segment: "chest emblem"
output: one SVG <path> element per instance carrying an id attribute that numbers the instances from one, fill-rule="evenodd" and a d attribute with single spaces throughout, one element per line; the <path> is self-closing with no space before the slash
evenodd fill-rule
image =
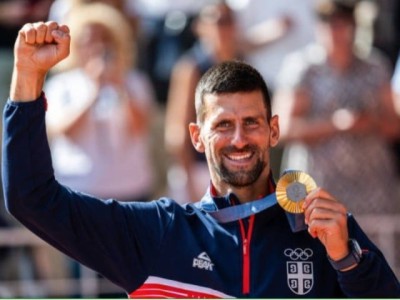
<path id="1" fill-rule="evenodd" d="M 284 255 L 290 259 L 286 263 L 287 278 L 287 282 L 289 287 L 292 292 L 298 295 L 304 295 L 310 292 L 312 288 L 314 283 L 313 270 L 313 262 L 308 260 L 313 256 L 313 251 L 309 248 L 302 249 L 300 248 L 292 249 L 288 248 L 284 250 Z"/>
<path id="2" fill-rule="evenodd" d="M 214 264 L 212 262 L 210 258 L 206 252 L 203 252 L 193 259 L 193 264 L 191 265 L 195 268 L 211 271 L 213 271 Z"/>

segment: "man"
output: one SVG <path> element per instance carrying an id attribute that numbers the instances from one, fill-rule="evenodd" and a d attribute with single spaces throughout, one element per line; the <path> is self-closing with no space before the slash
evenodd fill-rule
<path id="1" fill-rule="evenodd" d="M 60 250 L 103 275 L 124 289 L 130 297 L 185 297 L 289 297 L 300 295 L 311 297 L 400 297 L 400 285 L 381 253 L 367 238 L 342 204 L 324 189 L 315 189 L 306 197 L 304 205 L 304 218 L 309 230 L 292 230 L 288 221 L 293 218 L 276 204 L 255 214 L 237 219 L 229 219 L 234 214 L 222 214 L 229 209 L 259 202 L 254 200 L 275 192 L 270 170 L 269 149 L 278 143 L 279 133 L 278 116 L 271 116 L 270 101 L 265 83 L 257 71 L 244 63 L 230 62 L 215 66 L 203 76 L 196 91 L 197 124 L 190 124 L 190 133 L 195 149 L 206 154 L 211 178 L 211 189 L 199 203 L 181 206 L 166 198 L 147 203 L 132 202 L 124 203 L 111 200 L 103 201 L 87 195 L 72 191 L 58 183 L 54 178 L 46 135 L 44 118 L 46 105 L 45 97 L 41 92 L 46 73 L 54 65 L 68 55 L 70 38 L 68 28 L 54 22 L 26 24 L 20 32 L 15 45 L 15 64 L 9 102 L 4 113 L 3 168 L 4 187 L 8 210 L 27 227 Z"/>

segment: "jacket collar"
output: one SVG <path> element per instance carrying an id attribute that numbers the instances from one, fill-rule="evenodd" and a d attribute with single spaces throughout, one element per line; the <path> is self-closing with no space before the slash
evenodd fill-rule
<path id="1" fill-rule="evenodd" d="M 197 204 L 197 206 L 206 212 L 212 212 L 228 207 L 232 205 L 231 203 L 239 204 L 239 201 L 237 197 L 234 193 L 229 193 L 223 196 L 218 196 L 214 186 L 210 180 L 210 184 L 205 194 Z M 276 185 L 271 172 L 267 183 L 269 187 L 270 192 L 274 192 Z M 267 195 L 260 195 L 260 199 L 261 198 Z M 253 199 L 256 200 L 258 199 Z"/>

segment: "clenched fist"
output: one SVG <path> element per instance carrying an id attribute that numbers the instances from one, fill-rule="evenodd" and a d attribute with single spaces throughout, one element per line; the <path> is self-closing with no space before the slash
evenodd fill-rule
<path id="1" fill-rule="evenodd" d="M 64 25 L 60 25 L 55 22 L 52 21 L 44 23 L 42 22 L 25 24 L 19 32 L 14 49 L 14 68 L 10 94 L 10 98 L 15 101 L 30 101 L 35 99 L 39 96 L 42 89 L 45 77 L 48 71 L 55 65 L 69 55 L 70 41 L 69 28 Z"/>

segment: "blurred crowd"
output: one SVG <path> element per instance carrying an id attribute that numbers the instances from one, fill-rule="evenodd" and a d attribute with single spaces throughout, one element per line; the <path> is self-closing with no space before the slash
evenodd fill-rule
<path id="1" fill-rule="evenodd" d="M 272 154 L 272 165 L 275 178 L 285 169 L 299 169 L 309 172 L 319 184 L 343 201 L 372 238 L 383 250 L 396 274 L 400 277 L 400 256 L 395 249 L 400 247 L 400 73 L 400 2 L 396 0 L 228 0 L 224 1 L 210 0 L 2 0 L 0 4 L 0 95 L 2 107 L 7 99 L 13 63 L 13 44 L 21 26 L 27 22 L 54 20 L 69 25 L 72 37 L 71 55 L 48 75 L 45 90 L 48 100 L 47 125 L 56 178 L 70 187 L 105 199 L 115 198 L 121 201 L 149 201 L 165 195 L 181 203 L 197 201 L 202 197 L 210 181 L 204 155 L 193 151 L 188 132 L 188 122 L 195 122 L 194 91 L 198 80 L 209 67 L 222 61 L 236 59 L 248 62 L 259 70 L 268 84 L 273 101 L 273 113 L 280 115 L 281 141 Z M 39 280 L 81 276 L 79 266 L 50 247 L 26 247 L 16 250 L 0 239 L 0 297 L 14 297 L 81 296 L 76 294 L 57 295 L 43 287 L 25 291 L 22 295 L 7 287 L 7 281 L 27 279 Z M 0 209 L 0 227 L 4 229 L 21 226 L 6 214 L 3 203 Z"/>

